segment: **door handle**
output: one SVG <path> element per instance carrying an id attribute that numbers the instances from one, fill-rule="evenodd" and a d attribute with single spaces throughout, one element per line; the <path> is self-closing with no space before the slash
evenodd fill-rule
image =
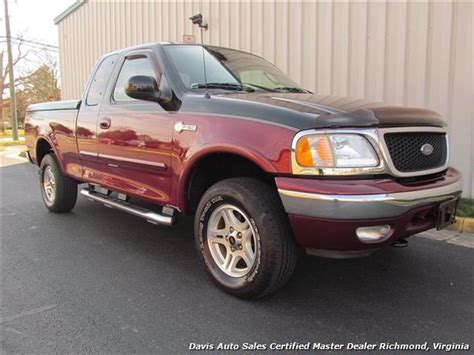
<path id="1" fill-rule="evenodd" d="M 111 122 L 110 118 L 106 117 L 104 117 L 99 120 L 99 127 L 102 129 L 106 129 L 110 128 L 111 124 Z"/>

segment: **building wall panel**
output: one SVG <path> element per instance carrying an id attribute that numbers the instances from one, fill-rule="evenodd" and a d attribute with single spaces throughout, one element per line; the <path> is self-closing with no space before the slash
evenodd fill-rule
<path id="1" fill-rule="evenodd" d="M 406 2 L 363 1 L 351 2 L 270 0 L 252 1 L 223 0 L 153 1 L 137 0 L 133 1 L 89 0 L 59 22 L 59 36 L 62 94 L 64 99 L 80 97 L 89 73 L 97 58 L 105 53 L 136 44 L 160 41 L 181 41 L 184 34 L 192 34 L 200 41 L 199 29 L 192 27 L 188 17 L 201 11 L 207 19 L 211 30 L 203 35 L 206 43 L 231 47 L 253 52 L 268 59 L 305 87 L 318 93 L 382 100 L 390 104 L 399 104 L 432 108 L 444 115 L 449 123 L 452 148 L 451 162 L 463 171 L 465 183 L 465 194 L 472 196 L 474 188 L 473 174 L 474 164 L 473 144 L 474 126 L 472 22 L 473 18 L 473 2 L 454 1 Z"/>
<path id="2" fill-rule="evenodd" d="M 317 31 L 316 42 L 311 45 L 315 45 L 317 47 L 315 60 L 316 70 L 316 85 L 314 89 L 317 92 L 321 94 L 331 94 L 332 46 L 332 15 L 332 4 L 328 2 L 318 2 L 317 11 Z"/>
<path id="3" fill-rule="evenodd" d="M 352 97 L 365 97 L 365 92 L 366 62 L 367 58 L 366 53 L 367 29 L 367 3 L 361 2 L 351 2 L 349 7 L 348 32 L 348 77 L 347 81 L 348 89 L 348 95 Z"/>

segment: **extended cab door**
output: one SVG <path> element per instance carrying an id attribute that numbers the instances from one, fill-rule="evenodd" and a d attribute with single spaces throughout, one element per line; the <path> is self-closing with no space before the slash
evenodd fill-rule
<path id="1" fill-rule="evenodd" d="M 161 74 L 158 60 L 152 49 L 131 51 L 121 57 L 107 89 L 106 98 L 103 102 L 99 112 L 97 134 L 98 158 L 101 164 L 102 184 L 113 190 L 140 197 L 159 204 L 165 204 L 169 201 L 170 183 L 171 148 L 174 122 L 173 115 L 164 110 L 158 103 L 133 99 L 126 95 L 125 88 L 130 77 L 136 75 L 153 76 L 159 85 Z"/>
<path id="2" fill-rule="evenodd" d="M 88 81 L 82 100 L 76 124 L 76 134 L 78 153 L 82 163 L 81 170 L 77 172 L 77 176 L 82 176 L 82 180 L 100 183 L 100 176 L 96 173 L 99 167 L 98 162 L 97 129 L 97 124 L 100 105 L 104 98 L 108 83 L 114 68 L 117 64 L 118 54 L 112 54 L 99 59 Z"/>

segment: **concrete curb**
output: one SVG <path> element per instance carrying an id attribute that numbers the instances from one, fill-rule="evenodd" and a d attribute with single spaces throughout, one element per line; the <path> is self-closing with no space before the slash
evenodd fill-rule
<path id="1" fill-rule="evenodd" d="M 454 231 L 461 233 L 474 233 L 474 218 L 466 217 L 456 217 L 456 222 L 447 229 Z"/>
<path id="2" fill-rule="evenodd" d="M 470 248 L 474 248 L 474 234 L 468 233 L 460 233 L 457 231 L 446 229 L 438 231 L 434 229 L 426 231 L 416 235 L 416 236 L 428 239 L 447 243 Z"/>

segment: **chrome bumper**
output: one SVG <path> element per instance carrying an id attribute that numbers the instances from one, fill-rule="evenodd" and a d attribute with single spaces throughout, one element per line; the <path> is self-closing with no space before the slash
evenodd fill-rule
<path id="1" fill-rule="evenodd" d="M 312 217 L 332 219 L 360 219 L 387 218 L 399 216 L 414 208 L 455 198 L 460 196 L 462 192 L 462 178 L 456 182 L 445 186 L 429 189 L 406 192 L 382 194 L 362 195 L 332 195 L 301 192 L 282 189 L 278 190 L 284 207 L 287 213 L 297 215 Z"/>

